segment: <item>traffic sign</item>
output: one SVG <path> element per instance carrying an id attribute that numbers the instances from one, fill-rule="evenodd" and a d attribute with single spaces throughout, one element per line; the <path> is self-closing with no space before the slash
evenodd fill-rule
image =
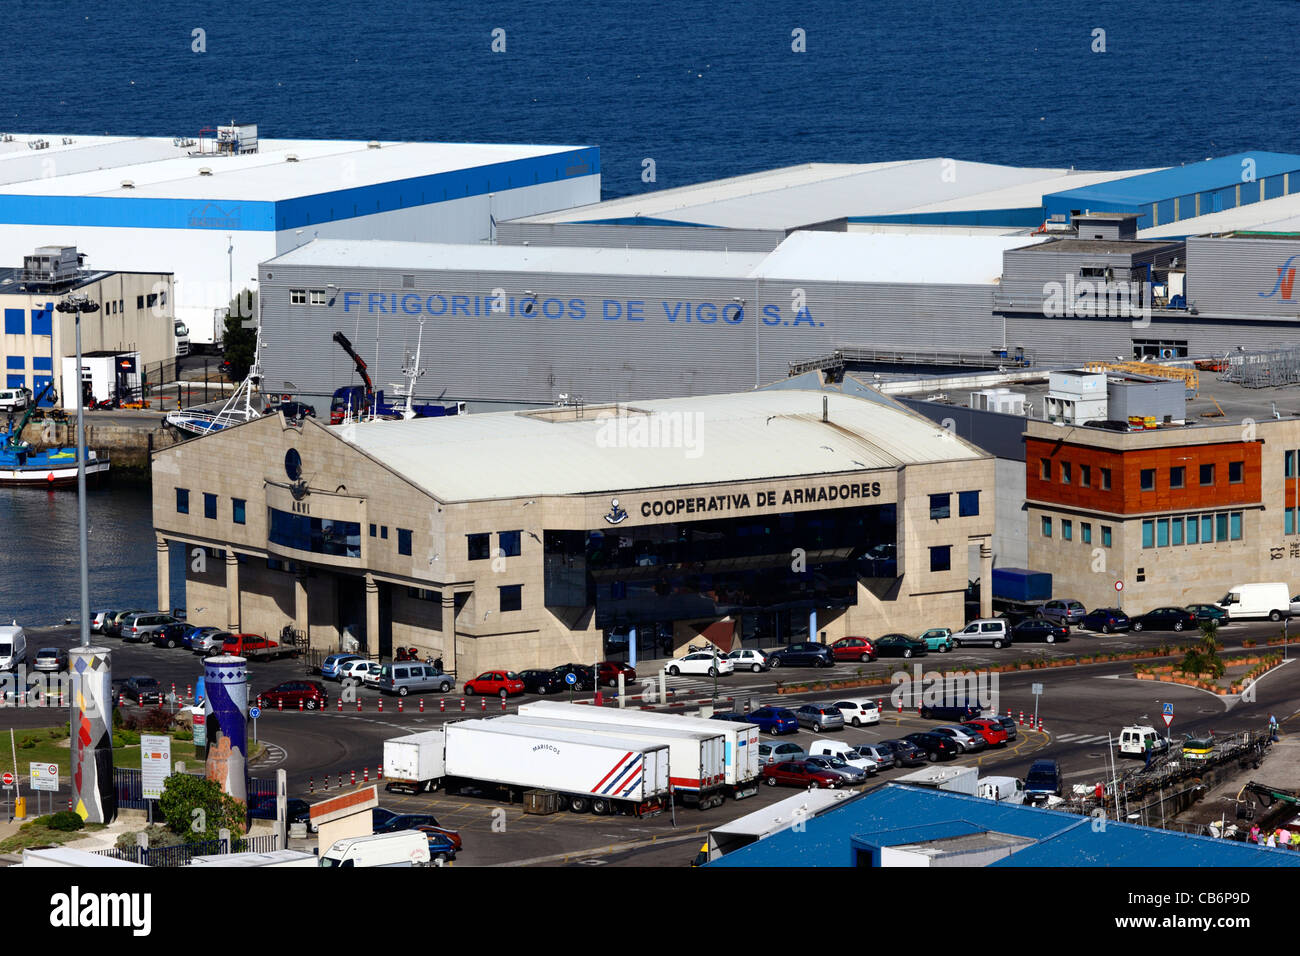
<path id="1" fill-rule="evenodd" d="M 258 706 L 253 706 L 249 712 L 251 718 L 254 719 L 260 718 L 261 710 Z"/>
<path id="2" fill-rule="evenodd" d="M 574 686 L 577 682 L 577 678 L 575 673 L 571 672 L 565 675 L 565 681 L 567 685 Z"/>
<path id="3" fill-rule="evenodd" d="M 38 763 L 32 762 L 29 766 L 31 789 L 38 791 L 57 791 L 59 787 L 59 769 L 56 764 Z"/>
<path id="4" fill-rule="evenodd" d="M 1116 592 L 1121 592 L 1124 588 L 1124 584 L 1122 580 L 1116 580 L 1114 584 L 1114 588 Z"/>
<path id="5" fill-rule="evenodd" d="M 165 780 L 171 771 L 171 738 L 161 735 L 142 735 L 140 739 L 142 794 L 146 799 L 157 799 L 161 797 L 165 784 Z"/>
<path id="6" fill-rule="evenodd" d="M 10 772 L 4 772 L 2 777 L 0 779 L 5 787 L 11 787 L 14 782 L 14 774 Z"/>
<path id="7" fill-rule="evenodd" d="M 1174 718 L 1174 708 L 1172 703 L 1164 703 L 1162 710 L 1162 717 L 1167 729 L 1169 728 Z"/>
<path id="8" fill-rule="evenodd" d="M 1031 686 L 1031 693 L 1037 696 L 1043 694 L 1043 685 L 1040 683 L 1033 683 Z"/>

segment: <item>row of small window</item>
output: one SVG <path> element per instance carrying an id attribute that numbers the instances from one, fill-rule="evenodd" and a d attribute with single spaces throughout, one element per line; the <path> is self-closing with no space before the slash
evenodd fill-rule
<path id="1" fill-rule="evenodd" d="M 1201 487 L 1210 487 L 1216 484 L 1216 465 L 1211 463 L 1199 465 L 1199 483 Z M 1169 488 L 1175 490 L 1184 488 L 1186 480 L 1185 466 L 1176 466 L 1168 469 Z M 1244 483 L 1244 461 L 1228 462 L 1228 476 L 1230 485 Z M 1140 490 L 1145 492 L 1156 490 L 1156 469 L 1141 469 L 1140 474 Z"/>
<path id="2" fill-rule="evenodd" d="M 503 613 L 507 612 L 518 611 L 522 609 L 522 585 L 510 585 L 498 586 L 499 598 L 499 611 Z M 418 600 L 435 601 L 441 601 L 441 593 L 435 590 L 412 587 L 407 587 L 407 596 Z"/>
<path id="3" fill-rule="evenodd" d="M 159 305 L 166 306 L 166 292 L 159 293 L 152 293 L 145 295 L 138 295 L 136 307 L 138 311 L 147 308 L 151 309 Z"/>
<path id="4" fill-rule="evenodd" d="M 1060 535 L 1062 540 L 1069 541 L 1074 540 L 1074 521 L 1070 519 L 1060 519 Z M 1091 522 L 1079 522 L 1080 541 L 1085 544 L 1091 544 L 1093 540 L 1092 527 Z M 1112 544 L 1112 526 L 1100 525 L 1100 542 L 1103 547 L 1110 548 Z M 1045 516 L 1041 518 L 1042 535 L 1049 538 L 1053 537 L 1053 518 Z"/>
<path id="5" fill-rule="evenodd" d="M 945 519 L 951 517 L 951 492 L 941 494 L 931 494 L 929 497 L 930 519 Z M 960 517 L 975 516 L 979 515 L 979 490 L 958 492 L 958 512 Z"/>
<path id="6" fill-rule="evenodd" d="M 399 554 L 408 556 L 412 554 L 412 531 L 408 529 L 396 528 Z M 388 540 L 388 526 L 381 526 L 371 523 L 369 527 L 369 535 L 372 539 L 377 537 L 382 540 Z"/>
<path id="7" fill-rule="evenodd" d="M 291 304 L 302 304 L 321 305 L 327 304 L 327 296 L 325 290 L 290 289 L 290 300 Z"/>
<path id="8" fill-rule="evenodd" d="M 234 523 L 242 525 L 246 523 L 246 499 L 232 498 L 232 519 Z M 216 494 L 210 493 L 204 493 L 204 518 L 209 519 L 216 519 L 218 507 Z M 180 514 L 189 514 L 189 489 L 176 488 L 176 511 Z"/>
<path id="9" fill-rule="evenodd" d="M 1092 466 L 1080 464 L 1078 471 L 1078 487 L 1092 487 Z M 1062 461 L 1060 465 L 1060 480 L 1062 484 L 1071 485 L 1074 479 L 1074 471 L 1072 462 Z M 1098 487 L 1102 490 L 1109 490 L 1111 486 L 1111 469 L 1102 467 L 1098 469 L 1099 483 Z M 1052 461 L 1048 458 L 1040 458 L 1040 475 L 1043 481 L 1052 481 Z"/>
<path id="10" fill-rule="evenodd" d="M 468 560 L 484 560 L 494 557 L 491 551 L 491 533 L 476 533 L 467 535 Z M 498 532 L 498 550 L 497 557 L 518 557 L 521 553 L 521 530 Z"/>
<path id="11" fill-rule="evenodd" d="M 1242 511 L 1190 515 L 1171 518 L 1145 519 L 1142 523 L 1142 548 L 1177 546 L 1241 540 L 1243 536 Z"/>

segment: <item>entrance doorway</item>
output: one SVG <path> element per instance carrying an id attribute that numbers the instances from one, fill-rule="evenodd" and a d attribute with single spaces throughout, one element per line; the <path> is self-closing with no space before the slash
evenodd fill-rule
<path id="1" fill-rule="evenodd" d="M 351 633 L 359 643 L 359 651 L 366 654 L 369 650 L 368 636 L 366 631 L 365 588 L 363 579 L 349 575 L 339 574 L 334 576 L 336 584 L 337 622 L 341 633 Z"/>

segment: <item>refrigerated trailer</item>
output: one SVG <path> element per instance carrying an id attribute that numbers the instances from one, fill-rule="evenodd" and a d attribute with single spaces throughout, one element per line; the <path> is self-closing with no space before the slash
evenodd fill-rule
<path id="1" fill-rule="evenodd" d="M 523 727 L 559 728 L 593 738 L 621 738 L 666 745 L 669 750 L 670 780 L 676 802 L 703 810 L 720 805 L 725 801 L 724 757 L 725 742 L 721 733 L 714 727 L 704 731 L 537 717 L 525 714 L 496 717 L 497 722 Z"/>
<path id="2" fill-rule="evenodd" d="M 724 781 L 728 795 L 739 800 L 756 794 L 759 788 L 761 768 L 759 752 L 760 731 L 756 725 L 730 721 L 713 720 L 673 713 L 607 708 L 556 701 L 538 701 L 519 705 L 518 714 L 546 719 L 591 721 L 619 726 L 629 725 L 721 733 L 724 739 Z"/>

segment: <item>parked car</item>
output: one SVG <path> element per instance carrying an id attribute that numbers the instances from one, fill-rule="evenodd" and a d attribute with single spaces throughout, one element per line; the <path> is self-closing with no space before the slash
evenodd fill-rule
<path id="1" fill-rule="evenodd" d="M 114 637 L 121 637 L 121 629 L 124 621 L 129 617 L 136 614 L 147 613 L 140 609 L 119 611 L 110 618 L 106 618 L 105 624 L 103 626 L 102 633 Z"/>
<path id="2" fill-rule="evenodd" d="M 732 651 L 726 655 L 727 659 L 732 661 L 736 670 L 749 670 L 756 673 L 768 670 L 770 666 L 766 655 L 760 649 L 739 649 Z"/>
<path id="3" fill-rule="evenodd" d="M 998 718 L 983 717 L 964 722 L 961 726 L 970 731 L 980 734 L 989 746 L 1004 746 L 1010 738 L 1007 731 L 1003 726 Z"/>
<path id="4" fill-rule="evenodd" d="M 635 668 L 625 663 L 610 661 L 602 661 L 597 663 L 597 679 L 603 686 L 617 687 L 619 673 L 623 674 L 625 688 L 635 682 L 637 677 Z"/>
<path id="5" fill-rule="evenodd" d="M 825 704 L 810 704 L 802 705 L 794 711 L 799 725 L 809 727 L 816 732 L 820 732 L 825 729 L 842 729 L 845 723 L 843 715 L 835 707 Z"/>
<path id="6" fill-rule="evenodd" d="M 919 712 L 922 719 L 940 719 L 954 721 L 960 723 L 980 716 L 980 709 L 978 705 L 969 701 L 947 701 L 942 703 L 934 704 L 922 703 Z"/>
<path id="7" fill-rule="evenodd" d="M 379 807 L 373 807 L 372 812 L 372 833 L 378 834 L 410 829 L 427 826 L 442 829 L 434 815 L 426 813 L 398 813 Z"/>
<path id="8" fill-rule="evenodd" d="M 517 673 L 519 677 L 524 683 L 526 693 L 544 695 L 561 693 L 568 688 L 562 676 L 553 669 L 529 669 Z"/>
<path id="9" fill-rule="evenodd" d="M 857 785 L 865 782 L 868 775 L 866 771 L 847 762 L 844 758 L 837 756 L 810 756 L 804 761 L 809 768 L 819 768 L 828 772 L 839 774 L 845 785 Z"/>
<path id="10" fill-rule="evenodd" d="M 1014 741 L 1018 738 L 1017 725 L 1015 719 L 1009 716 L 1003 715 L 992 715 L 986 718 L 980 718 L 995 722 L 1000 725 L 1007 735 L 1007 741 Z"/>
<path id="11" fill-rule="evenodd" d="M 815 740 L 808 747 L 810 759 L 821 757 L 835 757 L 868 775 L 875 774 L 879 768 L 879 763 L 874 754 L 859 747 L 856 748 L 844 741 L 822 740 Z"/>
<path id="12" fill-rule="evenodd" d="M 762 774 L 765 783 L 770 786 L 783 785 L 810 788 L 822 788 L 833 789 L 842 785 L 844 779 L 840 774 L 804 761 L 789 761 L 781 763 L 770 764 L 763 767 Z"/>
<path id="13" fill-rule="evenodd" d="M 960 753 L 975 752 L 987 749 L 988 743 L 980 733 L 960 725 L 945 725 L 933 728 L 930 732 L 952 738 L 958 743 Z"/>
<path id="14" fill-rule="evenodd" d="M 355 654 L 333 654 L 326 657 L 321 665 L 320 672 L 322 677 L 326 679 L 341 680 L 343 675 L 339 671 L 343 665 L 350 661 L 361 660 L 360 656 Z"/>
<path id="15" fill-rule="evenodd" d="M 92 632 L 99 633 L 103 632 L 105 624 L 120 612 L 116 610 L 98 610 L 92 616 L 90 628 Z"/>
<path id="16" fill-rule="evenodd" d="M 147 704 L 156 704 L 161 705 L 163 698 L 162 687 L 156 679 L 148 676 L 133 676 L 123 681 L 118 688 L 121 695 L 143 706 Z"/>
<path id="17" fill-rule="evenodd" d="M 1098 631 L 1108 634 L 1118 631 L 1128 631 L 1131 627 L 1131 622 L 1128 616 L 1121 610 L 1117 608 L 1096 608 L 1086 614 L 1079 625 L 1083 629 Z"/>
<path id="18" fill-rule="evenodd" d="M 856 749 L 862 756 L 872 759 L 875 763 L 878 770 L 890 769 L 896 764 L 896 757 L 893 750 L 881 744 L 859 744 Z"/>
<path id="19" fill-rule="evenodd" d="M 120 627 L 120 635 L 125 642 L 141 643 L 150 639 L 155 632 L 170 624 L 177 623 L 177 619 L 166 613 L 151 612 L 131 615 L 123 621 Z"/>
<path id="20" fill-rule="evenodd" d="M 498 696 L 503 699 L 525 693 L 525 684 L 514 671 L 486 671 L 466 682 L 463 689 L 466 696 L 478 695 L 491 696 Z"/>
<path id="21" fill-rule="evenodd" d="M 1043 803 L 1051 796 L 1061 797 L 1063 787 L 1063 775 L 1058 761 L 1051 759 L 1044 759 L 1033 762 L 1024 781 L 1025 804 Z"/>
<path id="22" fill-rule="evenodd" d="M 403 697 L 412 692 L 427 692 L 438 691 L 442 693 L 449 693 L 455 686 L 454 678 L 431 665 L 411 662 L 391 662 L 382 665 L 378 686 L 381 692 Z M 522 680 L 518 684 L 522 689 Z"/>
<path id="23" fill-rule="evenodd" d="M 1191 604 L 1184 608 L 1196 616 L 1198 624 L 1207 621 L 1213 621 L 1218 627 L 1230 623 L 1230 618 L 1227 610 L 1215 604 Z M 1292 614 L 1296 613 L 1296 599 L 1292 598 Z"/>
<path id="24" fill-rule="evenodd" d="M 34 671 L 51 672 L 60 672 L 66 670 L 68 666 L 68 652 L 64 649 L 52 647 L 45 647 L 38 650 L 33 663 Z"/>
<path id="25" fill-rule="evenodd" d="M 1145 613 L 1132 618 L 1132 627 L 1133 631 L 1154 630 L 1171 630 L 1180 632 L 1186 629 L 1191 629 L 1197 627 L 1197 617 L 1191 612 L 1181 607 L 1159 607 Z"/>
<path id="26" fill-rule="evenodd" d="M 864 637 L 846 637 L 834 642 L 830 646 L 833 657 L 837 661 L 852 661 L 869 662 L 875 659 L 872 641 Z"/>
<path id="27" fill-rule="evenodd" d="M 293 680 L 283 682 L 261 693 L 262 706 L 268 709 L 278 709 L 281 704 L 285 710 L 298 708 L 300 700 L 306 710 L 313 710 L 326 705 L 327 697 L 325 687 L 320 682 L 304 680 Z"/>
<path id="28" fill-rule="evenodd" d="M 839 710 L 845 721 L 856 728 L 865 724 L 878 724 L 880 720 L 880 711 L 876 700 L 868 698 L 849 698 L 842 700 L 835 701 L 831 706 Z"/>
<path id="29" fill-rule="evenodd" d="M 155 646 L 169 648 L 173 648 L 183 645 L 186 633 L 191 629 L 189 625 L 181 621 L 175 621 L 164 626 L 153 633 L 150 639 Z"/>
<path id="30" fill-rule="evenodd" d="M 960 752 L 957 742 L 950 737 L 939 734 L 920 732 L 907 735 L 905 739 L 915 745 L 920 751 L 924 752 L 928 760 L 933 761 L 956 758 Z"/>
<path id="31" fill-rule="evenodd" d="M 589 691 L 594 690 L 596 685 L 594 673 L 591 665 L 568 663 L 555 668 L 555 672 L 563 681 L 570 672 L 576 676 L 576 683 L 572 686 L 576 690 L 584 690 Z M 564 685 L 566 689 L 570 686 L 565 680 Z"/>
<path id="32" fill-rule="evenodd" d="M 953 633 L 950 628 L 942 627 L 928 629 L 917 638 L 925 643 L 929 652 L 945 653 L 951 650 L 954 645 Z"/>
<path id="33" fill-rule="evenodd" d="M 340 664 L 338 671 L 340 681 L 351 680 L 362 682 L 364 674 L 368 671 L 370 662 L 363 658 L 358 657 Z"/>
<path id="34" fill-rule="evenodd" d="M 878 657 L 894 657 L 911 658 L 915 656 L 925 656 L 928 652 L 928 646 L 927 642 L 909 635 L 900 633 L 891 633 L 883 636 L 875 642 L 875 652 Z"/>
<path id="35" fill-rule="evenodd" d="M 216 630 L 196 638 L 192 641 L 191 648 L 194 653 L 204 656 L 213 656 L 223 653 L 225 642 L 234 636 L 225 630 Z"/>
<path id="36" fill-rule="evenodd" d="M 753 723 L 745 714 L 733 711 L 727 711 L 723 712 L 717 712 L 711 715 L 708 719 L 749 724 Z"/>
<path id="37" fill-rule="evenodd" d="M 186 624 L 186 628 L 181 638 L 181 642 L 182 646 L 192 651 L 194 650 L 194 642 L 202 637 L 220 632 L 220 628 L 212 626 L 202 626 L 190 624 Z"/>
<path id="38" fill-rule="evenodd" d="M 720 676 L 732 674 L 735 668 L 734 662 L 724 657 L 720 657 L 709 651 L 689 653 L 670 661 L 665 668 L 668 674 L 675 676 L 681 674 L 703 674 L 711 677 L 716 675 Z"/>
<path id="39" fill-rule="evenodd" d="M 773 736 L 798 732 L 798 721 L 794 711 L 785 708 L 767 707 L 757 708 L 745 716 L 747 720 L 759 727 L 761 731 Z"/>
<path id="40" fill-rule="evenodd" d="M 960 631 L 953 635 L 956 646 L 988 645 L 997 649 L 1011 643 L 1010 624 L 1005 618 L 986 618 L 973 621 Z"/>
<path id="41" fill-rule="evenodd" d="M 921 765 L 927 762 L 929 754 L 910 739 L 884 739 L 874 746 L 887 749 L 893 757 L 895 765 L 905 767 Z"/>
<path id="42" fill-rule="evenodd" d="M 1012 637 L 1015 642 L 1037 642 L 1054 643 L 1060 641 L 1069 641 L 1069 627 L 1048 618 L 1040 619 L 1028 619 L 1014 626 L 1012 630 Z"/>
<path id="43" fill-rule="evenodd" d="M 370 661 L 366 669 L 360 673 L 360 677 L 363 685 L 369 687 L 377 687 L 382 676 L 382 665 L 374 661 Z"/>
<path id="44" fill-rule="evenodd" d="M 1039 608 L 1038 617 L 1067 625 L 1078 625 L 1086 614 L 1086 610 L 1083 604 L 1076 600 L 1068 599 L 1064 600 L 1054 599 L 1046 602 Z"/>
<path id="45" fill-rule="evenodd" d="M 286 802 L 286 822 L 291 824 L 300 822 L 306 824 L 308 832 L 315 833 L 319 829 L 310 822 L 310 804 L 303 799 L 289 797 Z M 273 796 L 256 797 L 249 802 L 249 814 L 251 818 L 273 820 L 277 818 L 277 799 Z"/>
<path id="46" fill-rule="evenodd" d="M 812 642 L 798 642 L 768 653 L 768 662 L 772 668 L 787 666 L 803 666 L 826 667 L 833 666 L 835 662 L 833 653 L 828 645 Z"/>
<path id="47" fill-rule="evenodd" d="M 765 766 L 790 761 L 801 761 L 806 758 L 807 754 L 803 747 L 796 743 L 791 742 L 783 743 L 773 743 L 761 742 L 759 746 L 760 764 Z"/>
<path id="48" fill-rule="evenodd" d="M 440 863 L 456 859 L 458 846 L 446 832 L 438 829 L 427 827 L 414 828 L 427 837 L 431 862 Z"/>

